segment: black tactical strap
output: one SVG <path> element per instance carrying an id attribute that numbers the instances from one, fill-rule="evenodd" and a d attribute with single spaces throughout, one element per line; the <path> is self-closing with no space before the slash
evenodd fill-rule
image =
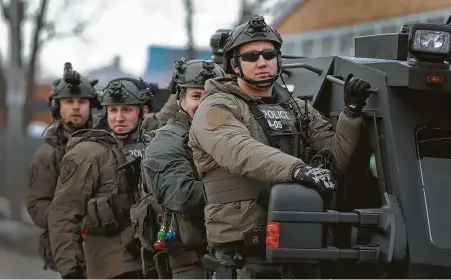
<path id="1" fill-rule="evenodd" d="M 275 136 L 271 136 L 271 130 L 263 114 L 258 107 L 255 101 L 249 97 L 245 98 L 245 97 L 238 94 L 231 92 L 234 96 L 244 101 L 248 106 L 250 110 L 254 116 L 261 126 L 269 142 L 272 147 L 279 148 L 280 146 Z M 295 124 L 299 121 L 298 116 L 302 116 L 302 112 L 301 112 L 296 104 L 293 104 L 294 108 L 291 108 L 285 104 L 291 99 L 293 103 L 296 103 L 296 101 L 290 97 L 288 100 L 284 102 L 278 103 L 279 105 L 288 110 L 295 116 Z M 310 119 L 308 119 L 308 111 L 306 106 L 307 119 L 302 123 L 303 127 L 301 128 L 297 125 L 295 125 L 299 133 L 303 134 L 309 132 L 308 126 L 310 122 Z M 278 90 L 282 88 L 279 83 L 275 83 L 275 89 Z M 293 109 L 296 112 L 299 114 L 293 114 Z M 281 89 L 285 91 L 287 89 Z M 305 128 L 308 131 L 304 131 Z M 307 102 L 305 104 L 307 107 Z"/>
<path id="2" fill-rule="evenodd" d="M 126 163 L 127 162 L 126 157 L 118 148 L 112 145 L 108 146 L 115 156 L 118 162 L 118 166 L 120 166 Z M 125 178 L 125 173 L 121 171 L 117 171 L 116 174 L 116 182 L 118 183 L 122 181 L 123 180 L 128 183 L 126 179 Z M 130 191 L 133 186 L 128 186 Z"/>
<path id="3" fill-rule="evenodd" d="M 124 171 L 116 171 L 116 176 L 115 185 L 124 192 L 132 194 L 132 197 L 135 202 L 137 198 L 139 194 L 134 187 L 135 186 L 129 186 L 129 184 L 127 180 L 126 175 Z M 121 166 L 127 163 L 126 157 L 122 151 L 118 149 L 119 148 L 115 145 L 107 142 L 100 142 L 112 151 L 118 163 L 117 166 Z M 122 181 L 125 185 L 125 186 L 121 183 Z"/>
<path id="4" fill-rule="evenodd" d="M 240 95 L 233 92 L 232 93 L 233 95 L 238 98 L 244 101 L 248 106 L 253 115 L 257 121 L 258 121 L 262 128 L 269 142 L 271 147 L 278 148 L 279 148 L 279 145 L 277 141 L 270 133 L 272 130 L 270 129 L 266 119 L 254 100 L 253 100 L 249 97 L 245 98 L 245 97 Z"/>
<path id="5" fill-rule="evenodd" d="M 296 145 L 298 143 L 290 143 L 286 141 L 280 142 L 277 137 L 272 135 L 272 130 L 271 130 L 267 121 L 262 112 L 258 107 L 257 103 L 251 99 L 245 98 L 237 94 L 232 94 L 242 100 L 248 105 L 249 109 L 262 128 L 265 135 L 271 147 L 279 149 L 283 152 L 294 156 L 294 149 L 290 149 L 291 144 Z M 284 108 L 289 107 L 282 103 L 278 104 Z M 297 114 L 294 114 L 296 120 L 294 121 L 296 122 L 297 118 Z M 297 142 L 294 139 L 293 142 Z M 293 111 L 287 109 L 291 112 Z M 296 127 L 298 130 L 300 129 Z"/>
<path id="6" fill-rule="evenodd" d="M 293 149 L 293 145 L 300 145 L 300 143 L 296 143 L 294 140 L 296 136 L 293 134 L 291 142 L 289 138 L 285 136 L 286 137 L 278 137 L 271 133 L 274 132 L 270 128 L 266 119 L 261 111 L 258 107 L 256 103 L 250 101 L 248 104 L 250 110 L 254 116 L 261 126 L 270 144 L 270 146 L 278 149 L 287 154 L 291 155 L 295 155 L 295 149 Z M 285 108 L 284 104 L 280 104 L 281 107 Z M 298 128 L 295 126 L 296 130 Z"/>
<path id="7" fill-rule="evenodd" d="M 249 108 L 252 113 L 261 126 L 269 142 L 271 147 L 278 148 L 279 148 L 279 144 L 276 140 L 275 137 L 271 136 L 270 131 L 272 131 L 269 126 L 267 121 L 264 115 L 258 107 L 256 103 L 252 102 L 247 102 Z"/>

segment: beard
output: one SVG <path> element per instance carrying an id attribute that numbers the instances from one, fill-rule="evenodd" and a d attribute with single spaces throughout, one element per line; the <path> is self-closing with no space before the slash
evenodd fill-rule
<path id="1" fill-rule="evenodd" d="M 89 128 L 89 124 L 90 118 L 87 119 L 87 120 L 83 122 L 79 122 L 75 123 L 74 122 L 70 120 L 64 123 L 70 130 L 75 131 L 87 128 Z"/>

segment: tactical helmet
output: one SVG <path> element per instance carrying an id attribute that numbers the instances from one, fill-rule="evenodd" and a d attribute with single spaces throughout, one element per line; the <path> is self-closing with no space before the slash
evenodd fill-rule
<path id="1" fill-rule="evenodd" d="M 147 104 L 152 97 L 150 84 L 145 83 L 141 78 L 140 80 L 136 79 L 123 77 L 124 78 L 118 78 L 111 81 L 108 84 L 102 91 L 100 94 L 100 101 L 102 106 L 113 105 L 140 105 Z"/>
<path id="2" fill-rule="evenodd" d="M 223 77 L 225 74 L 222 68 L 213 62 L 204 60 L 186 60 L 185 58 L 181 58 L 181 59 L 174 62 L 174 67 L 175 67 L 172 79 L 172 83 L 176 89 L 171 91 L 172 94 L 176 93 L 178 99 L 182 98 L 186 93 L 186 88 L 204 88 L 205 81 L 212 78 Z"/>
<path id="3" fill-rule="evenodd" d="M 94 86 L 98 83 L 98 80 L 94 80 L 90 81 L 84 77 L 80 75 L 77 71 L 73 71 L 71 62 L 66 62 L 64 66 L 64 74 L 62 79 L 57 79 L 52 83 L 53 87 L 52 99 L 71 98 L 87 98 L 91 99 L 96 97 L 95 92 Z"/>
<path id="4" fill-rule="evenodd" d="M 223 35 L 219 43 L 221 45 L 223 45 L 224 59 L 223 66 L 227 74 L 235 74 L 230 64 L 230 60 L 234 57 L 234 53 L 238 47 L 246 43 L 257 41 L 268 41 L 273 43 L 275 48 L 280 51 L 283 41 L 279 33 L 273 28 L 267 25 L 263 16 L 253 15 L 248 22 L 238 26 L 230 32 Z"/>
<path id="5" fill-rule="evenodd" d="M 212 53 L 212 57 L 211 58 L 213 62 L 222 67 L 223 62 L 224 50 L 222 49 L 223 45 L 222 46 L 221 41 L 224 33 L 225 34 L 226 34 L 232 31 L 232 29 L 219 29 L 211 36 L 210 41 L 210 45 Z"/>
<path id="6" fill-rule="evenodd" d="M 60 108 L 59 99 L 68 98 L 85 98 L 90 100 L 91 108 L 101 108 L 96 94 L 95 86 L 98 82 L 98 80 L 94 80 L 90 81 L 86 78 L 82 76 L 76 71 L 74 71 L 70 62 L 66 62 L 64 65 L 64 73 L 62 78 L 55 80 L 52 84 L 52 93 L 48 99 L 48 104 L 51 114 L 54 119 L 60 119 Z"/>

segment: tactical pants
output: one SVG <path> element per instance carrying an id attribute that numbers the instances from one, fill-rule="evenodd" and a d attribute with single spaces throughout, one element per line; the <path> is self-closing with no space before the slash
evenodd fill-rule
<path id="1" fill-rule="evenodd" d="M 183 251 L 171 253 L 168 256 L 169 262 L 172 272 L 172 279 L 207 279 L 208 273 L 206 269 L 201 266 L 200 257 L 198 252 L 194 250 L 190 250 L 188 251 Z"/>
<path id="2" fill-rule="evenodd" d="M 237 279 L 281 279 L 281 277 L 285 278 L 300 279 L 319 279 L 320 277 L 319 267 L 316 265 L 307 265 L 295 264 L 292 269 L 290 266 L 275 266 L 267 263 L 264 250 L 256 250 L 255 252 L 251 252 L 247 249 L 243 249 L 243 246 L 237 246 L 235 253 L 230 248 L 217 248 L 212 250 L 214 257 L 222 262 L 226 262 L 231 259 L 236 260 L 238 265 L 233 272 L 228 268 L 229 273 L 224 273 L 224 269 L 220 272 L 216 271 L 211 278 L 216 279 L 229 279 L 233 277 Z"/>
<path id="3" fill-rule="evenodd" d="M 113 279 L 142 279 L 144 278 L 142 272 L 140 271 L 130 271 L 132 272 L 127 272 L 112 278 Z M 154 269 L 153 269 L 146 272 L 147 274 L 145 278 L 146 279 L 158 279 L 159 277 L 157 271 Z"/>
<path id="4" fill-rule="evenodd" d="M 192 266 L 190 267 L 185 270 L 177 272 L 173 272 L 173 279 L 208 279 L 208 271 L 199 264 L 200 265 Z"/>

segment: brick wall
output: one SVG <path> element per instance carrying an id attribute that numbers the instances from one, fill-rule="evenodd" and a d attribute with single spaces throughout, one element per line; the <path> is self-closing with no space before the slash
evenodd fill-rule
<path id="1" fill-rule="evenodd" d="M 363 22 L 369 22 L 394 17 L 426 12 L 447 8 L 451 8 L 451 0 L 306 0 L 301 4 L 283 21 L 275 28 L 282 34 L 293 34 L 336 27 L 355 24 Z"/>
<path id="2" fill-rule="evenodd" d="M 33 102 L 34 102 L 33 107 L 40 105 L 42 105 L 38 107 L 42 107 L 45 109 L 41 110 L 33 115 L 31 121 L 39 121 L 46 122 L 50 123 L 53 120 L 51 116 L 46 107 L 46 106 L 43 107 L 42 104 L 47 104 L 48 97 L 49 97 L 51 93 L 52 87 L 51 85 L 47 85 L 43 84 L 45 85 L 36 85 L 34 93 Z M 5 123 L 6 113 L 5 108 L 0 108 L 0 126 L 4 125 Z"/>

